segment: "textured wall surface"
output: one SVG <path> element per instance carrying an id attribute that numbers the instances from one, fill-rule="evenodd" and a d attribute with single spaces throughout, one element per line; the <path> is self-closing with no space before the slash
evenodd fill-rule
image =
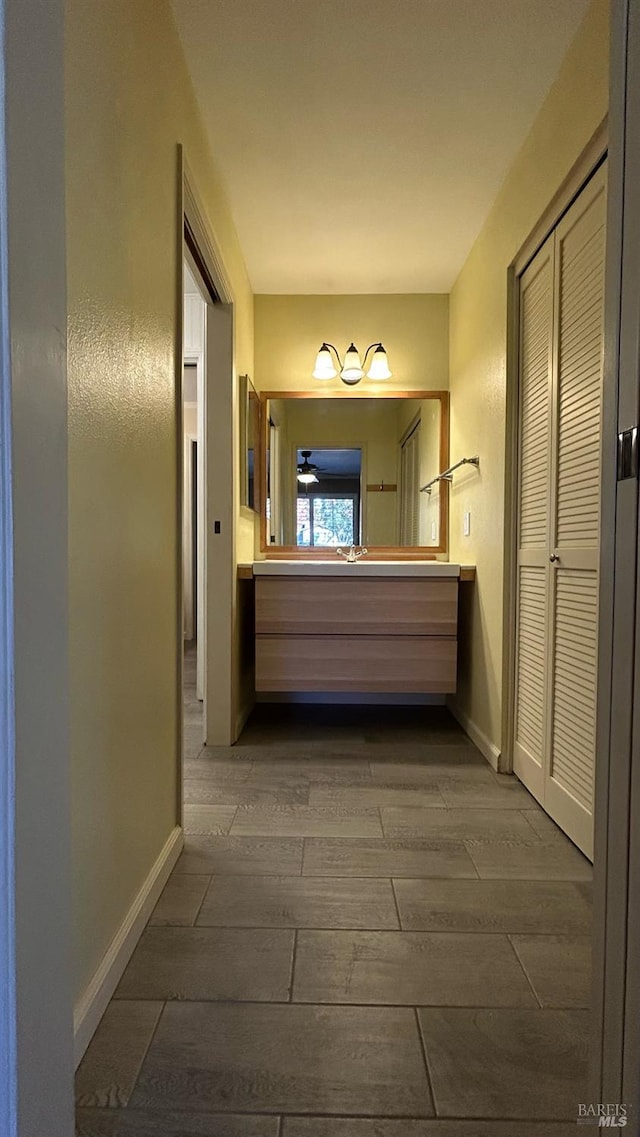
<path id="1" fill-rule="evenodd" d="M 507 269 L 608 111 L 608 0 L 594 0 L 562 65 L 556 81 L 510 171 L 451 294 L 450 317 L 451 460 L 480 453 L 480 474 L 472 470 L 457 475 L 452 486 L 450 559 L 477 565 L 476 586 L 465 601 L 461 676 L 456 705 L 476 725 L 494 746 L 501 747 L 504 499 L 506 425 Z M 463 513 L 471 511 L 471 534 L 463 537 Z"/>
<path id="2" fill-rule="evenodd" d="M 177 820 L 177 655 L 176 408 L 175 404 L 178 257 L 177 144 L 182 143 L 235 294 L 237 372 L 252 371 L 252 297 L 227 206 L 217 183 L 168 3 L 160 0 L 68 0 L 66 45 L 69 407 L 70 635 L 75 942 L 74 979 L 76 998 L 84 991 Z M 237 516 L 236 535 L 240 552 L 252 547 L 253 522 Z"/>

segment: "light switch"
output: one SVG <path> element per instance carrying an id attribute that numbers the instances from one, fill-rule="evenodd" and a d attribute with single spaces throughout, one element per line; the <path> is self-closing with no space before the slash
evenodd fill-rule
<path id="1" fill-rule="evenodd" d="M 463 517 L 463 533 L 467 538 L 470 534 L 470 511 L 465 511 Z"/>

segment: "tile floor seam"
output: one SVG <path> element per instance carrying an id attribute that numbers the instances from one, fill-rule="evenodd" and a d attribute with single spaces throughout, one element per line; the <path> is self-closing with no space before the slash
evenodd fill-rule
<path id="1" fill-rule="evenodd" d="M 230 836 L 238 814 L 239 806 L 235 806 L 233 817 L 229 826 L 226 833 L 220 835 L 222 836 Z"/>
<path id="2" fill-rule="evenodd" d="M 198 919 L 207 895 L 212 883 L 213 878 L 213 874 L 192 874 L 195 875 L 208 875 L 208 881 L 206 886 L 196 914 L 190 927 L 196 928 Z M 164 925 L 167 926 L 181 926 L 179 925 Z"/>
<path id="3" fill-rule="evenodd" d="M 290 1113 L 281 1114 L 283 1119 L 313 1120 L 320 1119 L 347 1121 L 358 1121 L 363 1120 L 375 1122 L 399 1121 L 442 1122 L 453 1124 L 457 1122 L 470 1124 L 491 1125 L 495 1123 L 516 1125 L 514 1124 L 549 1126 L 549 1125 L 564 1126 L 575 1121 L 575 1117 L 553 1117 L 527 1116 L 519 1117 L 497 1115 L 489 1117 L 487 1115 L 455 1114 L 442 1115 L 438 1114 L 393 1114 L 377 1115 L 358 1113 Z M 271 1117 L 276 1115 L 258 1113 L 253 1115 Z M 509 1137 L 518 1137 L 515 1132 Z M 451 1137 L 456 1137 L 452 1130 Z M 545 1137 L 544 1131 L 540 1137 Z"/>
<path id="4" fill-rule="evenodd" d="M 424 1065 L 426 1078 L 429 1090 L 434 1118 L 438 1116 L 436 1098 L 431 1070 L 430 1069 L 426 1044 L 421 1024 L 418 1006 L 414 1006 L 414 1015 L 421 1053 Z"/>
<path id="5" fill-rule="evenodd" d="M 310 925 L 305 924 L 293 925 L 284 925 L 206 924 L 192 925 L 176 924 L 148 925 L 156 932 L 180 928 L 185 931 L 197 931 L 201 930 L 253 932 L 258 931 L 301 931 L 318 933 L 373 934 L 394 935 L 401 934 L 405 936 L 411 935 L 473 937 L 478 936 L 504 938 L 510 936 L 532 936 L 538 939 L 554 939 L 565 936 L 590 939 L 588 934 L 579 933 L 537 932 L 509 932 L 480 929 L 408 929 L 401 927 L 369 927 Z"/>
<path id="6" fill-rule="evenodd" d="M 152 1044 L 155 1039 L 167 1006 L 167 1000 L 148 1000 L 152 1002 L 162 1002 L 162 1007 L 156 1023 L 144 1049 L 134 1078 L 131 1087 L 124 1109 L 128 1108 L 129 1104 L 133 1098 L 142 1072 L 143 1067 L 150 1050 Z M 146 1000 L 129 1000 L 134 1002 Z"/>
<path id="7" fill-rule="evenodd" d="M 406 931 L 403 926 L 401 915 L 396 892 L 394 878 L 390 877 L 389 879 L 390 881 L 398 923 L 398 929 L 402 932 Z"/>
<path id="8" fill-rule="evenodd" d="M 562 1011 L 582 1011 L 590 1008 L 571 1005 L 566 1007 L 537 1005 L 528 1007 L 521 1004 L 495 1004 L 455 1003 L 403 1002 L 341 1001 L 314 999 L 259 999 L 254 997 L 243 999 L 226 997 L 222 998 L 200 996 L 159 999 L 149 996 L 127 996 L 123 998 L 113 997 L 116 1003 L 153 1003 L 162 1002 L 166 1006 L 173 1004 L 196 1004 L 232 1007 L 242 1006 L 269 1007 L 304 1007 L 310 1009 L 314 1007 L 350 1009 L 407 1010 L 415 1011 L 426 1010 L 449 1010 L 475 1012 L 511 1011 L 524 1010 L 547 1015 Z"/>
<path id="9" fill-rule="evenodd" d="M 294 1003 L 294 992 L 295 974 L 297 954 L 298 944 L 298 935 L 299 929 L 295 927 L 294 932 L 290 974 L 289 983 L 289 994 L 288 1001 L 290 1004 Z"/>
<path id="10" fill-rule="evenodd" d="M 532 812 L 530 808 L 524 808 L 524 807 L 519 810 L 519 812 L 524 818 L 527 824 L 537 838 L 537 842 L 535 844 L 543 845 L 544 843 L 542 839 L 527 815 L 528 812 Z M 542 808 L 540 805 L 539 807 L 541 810 Z"/>
<path id="11" fill-rule="evenodd" d="M 535 988 L 527 970 L 517 951 L 517 949 L 512 938 L 516 933 L 510 933 L 506 936 L 516 959 L 526 979 L 538 1006 L 543 1009 L 543 1004 Z M 547 935 L 551 935 L 553 933 L 546 933 Z"/>

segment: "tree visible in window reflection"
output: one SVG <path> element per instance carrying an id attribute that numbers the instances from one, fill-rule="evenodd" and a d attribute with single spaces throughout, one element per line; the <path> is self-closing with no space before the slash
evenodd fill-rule
<path id="1" fill-rule="evenodd" d="M 353 497 L 327 497 L 312 495 L 304 495 L 297 498 L 297 546 L 336 546 L 353 543 L 355 539 L 354 524 L 355 503 Z"/>

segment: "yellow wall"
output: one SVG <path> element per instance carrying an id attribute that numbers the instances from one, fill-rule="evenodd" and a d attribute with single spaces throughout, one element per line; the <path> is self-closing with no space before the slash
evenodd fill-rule
<path id="1" fill-rule="evenodd" d="M 323 384 L 311 377 L 318 348 L 323 341 L 333 342 L 343 356 L 352 339 L 363 354 L 369 343 L 381 341 L 387 350 L 393 380 L 376 383 L 365 379 L 358 385 L 358 391 L 388 389 L 446 389 L 448 385 L 448 319 L 449 297 L 441 294 L 373 295 L 311 295 L 307 296 L 257 295 L 254 300 L 255 322 L 255 376 L 259 390 L 305 390 L 320 388 Z"/>
<path id="2" fill-rule="evenodd" d="M 469 718 L 495 748 L 501 747 L 501 692 L 502 676 L 506 354 L 507 336 L 507 269 L 605 115 L 608 107 L 608 0 L 596 0 L 589 9 L 552 88 L 518 156 L 512 166 L 482 230 L 454 286 L 450 302 L 451 461 L 478 453 L 481 459 L 480 472 L 463 472 L 455 476 L 451 497 L 450 559 L 477 565 L 477 582 L 463 609 L 467 625 L 461 652 L 462 669 L 456 706 L 463 717 Z M 462 537 L 463 511 L 471 511 L 471 535 Z"/>
<path id="3" fill-rule="evenodd" d="M 177 588 L 175 398 L 178 257 L 177 143 L 182 142 L 236 296 L 236 371 L 252 373 L 252 295 L 227 206 L 219 189 L 167 0 L 68 0 L 66 36 L 68 297 L 69 327 L 70 640 L 75 932 L 74 978 L 76 997 L 82 994 L 177 821 L 176 592 Z M 237 517 L 238 551 L 252 550 L 253 522 Z"/>

